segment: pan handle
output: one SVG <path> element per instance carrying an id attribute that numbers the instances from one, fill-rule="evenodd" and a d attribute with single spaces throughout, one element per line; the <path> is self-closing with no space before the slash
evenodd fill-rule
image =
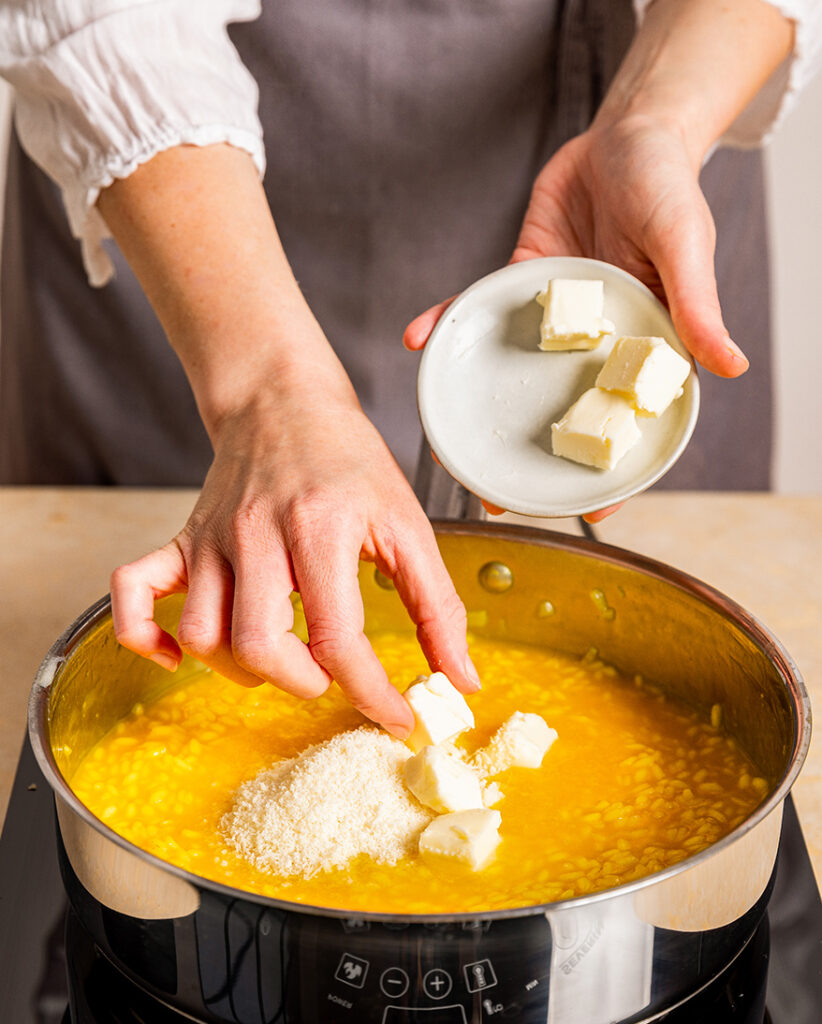
<path id="1" fill-rule="evenodd" d="M 455 480 L 433 459 L 426 439 L 423 437 L 419 453 L 413 485 L 414 491 L 424 510 L 430 519 L 447 519 L 484 521 L 489 517 L 479 498 L 470 492 Z M 595 529 L 580 516 L 576 519 L 581 534 L 589 540 L 599 541 Z"/>

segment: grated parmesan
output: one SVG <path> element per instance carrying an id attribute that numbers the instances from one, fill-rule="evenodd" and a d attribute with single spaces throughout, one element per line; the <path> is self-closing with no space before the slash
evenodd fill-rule
<path id="1" fill-rule="evenodd" d="M 361 854 L 389 865 L 416 853 L 420 833 L 434 817 L 403 785 L 401 767 L 412 754 L 406 745 L 379 729 L 366 726 L 343 732 L 265 770 L 238 788 L 232 809 L 221 820 L 221 830 L 230 844 L 258 869 L 284 876 L 311 877 L 321 871 L 344 867 Z"/>
<path id="2" fill-rule="evenodd" d="M 516 711 L 497 729 L 486 747 L 477 751 L 472 758 L 472 765 L 484 779 L 492 777 L 513 766 L 539 768 L 544 756 L 557 738 L 556 731 L 548 727 L 543 718 L 535 714 Z"/>

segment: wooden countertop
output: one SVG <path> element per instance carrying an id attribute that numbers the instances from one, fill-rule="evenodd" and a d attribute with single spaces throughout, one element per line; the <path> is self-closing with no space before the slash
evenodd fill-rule
<path id="1" fill-rule="evenodd" d="M 25 728 L 27 699 L 38 665 L 56 637 L 90 604 L 106 592 L 111 569 L 169 540 L 183 524 L 196 498 L 196 491 L 68 488 L 0 488 L 0 807 L 0 817 L 4 817 Z M 687 493 L 644 494 L 595 529 L 601 540 L 662 560 L 717 587 L 753 613 L 782 641 L 803 675 L 815 709 L 822 708 L 822 497 Z M 793 793 L 818 882 L 822 883 L 822 739 L 818 734 Z M 575 522 L 549 524 L 569 532 L 577 532 Z M 539 522 L 506 515 L 507 522 Z"/>

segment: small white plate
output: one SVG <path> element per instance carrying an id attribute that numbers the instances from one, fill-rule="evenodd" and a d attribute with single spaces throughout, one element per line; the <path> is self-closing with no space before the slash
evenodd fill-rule
<path id="1" fill-rule="evenodd" d="M 551 427 L 594 381 L 617 336 L 661 336 L 693 364 L 664 307 L 644 284 L 617 267 L 592 259 L 570 258 L 538 258 L 510 265 L 482 278 L 457 297 L 437 324 L 423 352 L 418 379 L 418 405 L 425 436 L 443 467 L 472 493 L 509 511 L 542 518 L 581 515 L 621 502 L 649 487 L 672 466 L 684 449 L 695 427 L 699 403 L 699 386 L 695 368 L 684 385 L 684 393 L 659 418 L 639 417 L 642 438 L 612 470 L 599 470 L 552 455 Z M 615 334 L 590 351 L 544 352 L 538 348 L 542 309 L 535 297 L 554 277 L 604 280 L 604 316 L 615 323 Z"/>

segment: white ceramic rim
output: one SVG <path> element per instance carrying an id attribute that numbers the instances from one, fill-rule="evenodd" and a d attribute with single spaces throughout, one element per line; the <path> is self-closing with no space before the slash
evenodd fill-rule
<path id="1" fill-rule="evenodd" d="M 587 514 L 624 501 L 650 487 L 676 463 L 694 432 L 699 410 L 699 386 L 695 363 L 676 333 L 666 308 L 644 284 L 622 269 L 600 261 L 573 257 L 547 257 L 508 265 L 478 280 L 452 302 L 437 324 L 425 348 L 419 368 L 417 395 L 419 413 L 426 439 L 444 469 L 471 492 L 486 501 L 513 512 L 536 517 L 555 518 Z M 654 321 L 664 326 L 665 339 L 692 363 L 693 371 L 685 384 L 684 395 L 657 421 L 642 417 L 643 438 L 613 471 L 598 470 L 555 457 L 546 450 L 539 452 L 541 497 L 527 491 L 534 475 L 534 446 L 518 442 L 506 454 L 514 474 L 521 473 L 517 486 L 489 474 L 490 458 L 480 467 L 475 448 L 480 432 L 468 418 L 457 429 L 445 424 L 444 405 L 460 397 L 459 390 L 489 387 L 492 373 L 495 388 L 499 385 L 499 367 L 532 356 L 514 352 L 501 363 L 498 351 L 485 360 L 486 379 L 482 381 L 483 358 L 472 358 L 463 379 L 459 378 L 458 358 L 453 354 L 462 315 L 494 316 L 483 312 L 482 297 L 498 289 L 502 280 L 513 281 L 519 290 L 535 293 L 554 277 L 586 277 L 606 280 L 606 317 L 608 289 L 625 285 L 623 296 L 635 297 L 642 323 Z M 535 334 L 533 350 L 537 359 L 551 360 L 570 375 L 589 359 L 588 386 L 593 385 L 592 359 L 604 360 L 604 353 L 539 353 Z M 567 393 L 563 411 L 580 395 L 581 389 Z M 616 335 L 640 332 L 617 323 Z M 514 419 L 523 406 L 506 400 Z M 553 489 L 549 497 L 544 493 L 549 484 Z M 501 427 L 507 427 L 502 409 Z"/>

